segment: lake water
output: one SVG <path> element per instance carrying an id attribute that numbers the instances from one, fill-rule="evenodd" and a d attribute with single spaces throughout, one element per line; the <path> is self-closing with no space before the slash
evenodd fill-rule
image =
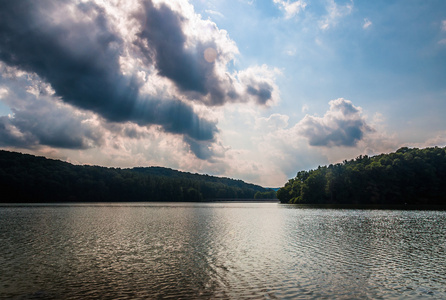
<path id="1" fill-rule="evenodd" d="M 114 299 L 207 299 L 211 298 L 234 299 L 394 299 L 421 298 L 446 299 L 446 211 L 313 209 L 273 203 L 143 203 L 93 204 L 0 206 L 0 298 L 15 299 L 86 299 L 91 298 Z"/>

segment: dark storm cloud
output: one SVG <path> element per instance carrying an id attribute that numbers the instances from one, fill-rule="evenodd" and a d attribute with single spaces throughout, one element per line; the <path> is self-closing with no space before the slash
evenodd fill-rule
<path id="1" fill-rule="evenodd" d="M 12 114 L 8 116 L 4 116 L 0 117 L 0 145 L 24 148 L 34 148 L 43 145 L 59 148 L 76 149 L 85 149 L 102 144 L 102 129 L 88 121 L 88 116 L 84 113 L 74 113 L 72 107 L 62 103 L 55 103 L 55 100 L 47 93 L 46 86 L 28 78 L 32 76 L 20 76 L 11 80 L 0 77 L 0 86 L 4 85 L 8 86 L 7 92 L 2 93 L 2 102 L 7 103 L 10 107 Z M 12 73 L 4 65 L 0 65 L 0 70 L 6 77 Z M 35 90 L 36 95 L 27 91 L 32 86 Z M 30 85 L 31 82 L 36 85 Z"/>
<path id="2" fill-rule="evenodd" d="M 144 125 L 146 120 L 151 120 L 155 124 L 162 124 L 164 129 L 168 132 L 186 135 L 198 141 L 208 141 L 212 140 L 217 129 L 214 123 L 199 118 L 192 109 L 192 107 L 178 100 L 169 100 L 171 101 L 153 99 L 150 101 L 146 101 L 138 104 L 138 108 L 135 112 L 135 122 L 140 125 Z M 140 119 L 144 122 L 139 122 Z"/>
<path id="3" fill-rule="evenodd" d="M 25 112 L 16 114 L 13 119 L 6 116 L 0 117 L 0 146 L 9 146 L 21 148 L 34 148 L 43 145 L 59 148 L 74 149 L 87 149 L 94 145 L 98 145 L 100 138 L 87 128 L 83 126 L 69 115 L 61 116 L 71 118 L 63 122 L 63 124 L 49 123 L 52 121 L 62 122 L 59 115 L 46 123 L 41 122 L 34 113 L 31 115 Z"/>
<path id="4" fill-rule="evenodd" d="M 182 30 L 182 26 L 183 18 L 178 14 L 172 11 L 169 7 L 164 4 L 160 5 L 159 9 L 155 9 L 151 1 L 146 1 L 143 3 L 144 13 L 138 16 L 140 20 L 142 27 L 139 37 L 147 42 L 150 49 L 141 48 L 156 62 L 157 68 L 160 74 L 174 81 L 178 86 L 184 90 L 190 90 L 205 94 L 207 92 L 205 84 L 206 74 L 212 73 L 213 65 L 204 63 L 201 57 L 185 50 L 186 37 Z M 145 43 L 137 43 L 141 46 Z"/>
<path id="5" fill-rule="evenodd" d="M 198 141 L 192 140 L 186 137 L 184 139 L 186 143 L 188 143 L 190 146 L 191 151 L 199 158 L 203 160 L 207 160 L 211 159 L 214 155 L 213 151 L 209 148 L 210 144 L 208 142 L 204 141 Z"/>
<path id="6" fill-rule="evenodd" d="M 120 72 L 119 57 L 123 48 L 123 40 L 111 30 L 103 9 L 91 3 L 76 5 L 75 16 L 67 5 L 74 5 L 67 1 L 24 1 L 0 1 L 0 59 L 7 64 L 29 72 L 34 72 L 50 84 L 58 96 L 64 101 L 82 109 L 90 110 L 113 122 L 134 122 L 140 125 L 159 125 L 167 132 L 185 135 L 194 140 L 212 141 L 217 130 L 215 123 L 199 118 L 190 106 L 178 100 L 172 99 L 152 99 L 140 94 L 138 81 L 132 76 L 125 76 Z M 184 59 L 178 56 L 182 53 L 164 52 L 165 58 L 157 51 L 157 63 L 165 76 L 172 76 L 180 86 L 202 93 L 203 86 L 199 84 L 202 80 L 203 72 L 202 67 L 192 67 L 193 63 L 176 69 L 169 65 L 168 56 L 172 55 L 174 63 Z M 157 33 L 162 34 L 171 27 L 176 28 L 175 18 L 161 8 L 158 18 L 166 17 L 168 23 L 164 25 L 164 20 L 158 19 L 161 23 L 152 23 L 166 29 L 160 29 Z M 173 47 L 182 43 L 181 32 L 173 33 L 177 34 L 167 40 Z M 54 10 L 62 21 L 55 20 L 51 14 Z M 75 146 L 66 141 L 66 147 Z M 45 142 L 52 145 L 53 141 L 50 139 Z M 21 117 L 17 122 L 26 122 Z M 65 134 L 62 127 L 60 137 Z M 154 12 L 150 18 L 158 16 Z M 180 72 L 177 79 L 176 71 Z M 192 72 L 185 72 L 191 68 Z M 25 127 L 25 123 L 19 125 Z"/>
<path id="7" fill-rule="evenodd" d="M 192 47 L 186 47 L 187 38 L 183 30 L 183 23 L 188 22 L 179 13 L 175 12 L 165 4 L 155 7 L 151 1 L 145 1 L 143 4 L 143 11 L 137 14 L 136 17 L 141 25 L 141 30 L 138 35 L 139 39 L 135 43 L 140 49 L 147 60 L 155 64 L 159 74 L 172 80 L 189 98 L 202 101 L 205 105 L 222 105 L 228 101 L 243 101 L 235 91 L 230 78 L 219 78 L 216 72 L 215 62 L 206 60 L 204 54 L 207 49 L 213 49 L 217 55 L 217 46 L 215 41 L 199 42 Z"/>
<path id="8" fill-rule="evenodd" d="M 5 116 L 0 117 L 0 145 L 5 146 L 10 146 L 24 148 L 31 148 L 43 145 L 59 148 L 74 149 L 86 149 L 98 144 L 100 137 L 95 135 L 93 131 L 86 126 L 82 126 L 81 122 L 72 117 L 71 112 L 69 112 L 65 115 L 60 115 L 60 110 L 57 116 L 49 114 L 42 114 L 29 111 L 21 111 L 14 114 L 14 118 L 5 117 Z M 46 122 L 42 122 L 40 118 L 43 116 L 46 118 Z"/>
<path id="9" fill-rule="evenodd" d="M 351 147 L 356 146 L 357 142 L 363 138 L 365 132 L 373 130 L 365 123 L 365 118 L 361 115 L 361 111 L 357 108 L 349 101 L 341 98 L 336 100 L 330 101 L 330 110 L 325 114 L 323 118 L 311 116 L 307 116 L 298 124 L 300 134 L 308 138 L 310 145 L 315 146 L 331 147 L 334 146 L 344 146 Z"/>
<path id="10" fill-rule="evenodd" d="M 14 130 L 15 128 L 10 123 L 10 119 L 6 116 L 0 116 L 0 146 L 9 146 L 23 148 L 31 148 L 38 145 L 38 139 L 31 134 L 27 133 L 15 134 Z"/>

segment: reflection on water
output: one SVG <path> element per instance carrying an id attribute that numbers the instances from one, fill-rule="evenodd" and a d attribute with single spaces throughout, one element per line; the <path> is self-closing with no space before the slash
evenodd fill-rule
<path id="1" fill-rule="evenodd" d="M 446 298 L 446 212 L 436 211 L 339 210 L 333 209 L 297 209 L 293 206 L 268 203 L 153 204 L 100 204 L 78 205 L 0 206 L 0 298 L 26 299 L 121 298 L 229 298 L 233 299 L 320 298 Z"/>

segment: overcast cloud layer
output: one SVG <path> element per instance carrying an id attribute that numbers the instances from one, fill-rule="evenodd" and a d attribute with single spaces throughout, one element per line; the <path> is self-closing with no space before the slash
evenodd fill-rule
<path id="1" fill-rule="evenodd" d="M 395 150 L 401 146 L 422 146 L 441 145 L 446 142 L 446 126 L 442 112 L 445 108 L 446 14 L 442 2 L 434 1 L 420 9 L 416 4 L 390 6 L 380 2 L 375 7 L 348 0 L 284 1 L 280 0 L 260 1 L 143 0 L 137 1 L 103 0 L 18 0 L 0 2 L 0 148 L 59 158 L 75 163 L 122 167 L 158 165 L 189 171 L 234 177 L 268 186 L 280 186 L 297 171 L 352 158 L 360 154 L 372 155 Z"/>

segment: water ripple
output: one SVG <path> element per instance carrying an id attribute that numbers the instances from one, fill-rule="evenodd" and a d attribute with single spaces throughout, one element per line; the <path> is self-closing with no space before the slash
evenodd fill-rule
<path id="1" fill-rule="evenodd" d="M 0 207 L 0 298 L 7 299 L 212 299 L 348 299 L 412 298 L 427 297 L 437 299 L 446 298 L 446 213 L 434 211 L 398 211 L 301 209 L 273 204 L 218 204 L 103 205 L 43 206 Z"/>

